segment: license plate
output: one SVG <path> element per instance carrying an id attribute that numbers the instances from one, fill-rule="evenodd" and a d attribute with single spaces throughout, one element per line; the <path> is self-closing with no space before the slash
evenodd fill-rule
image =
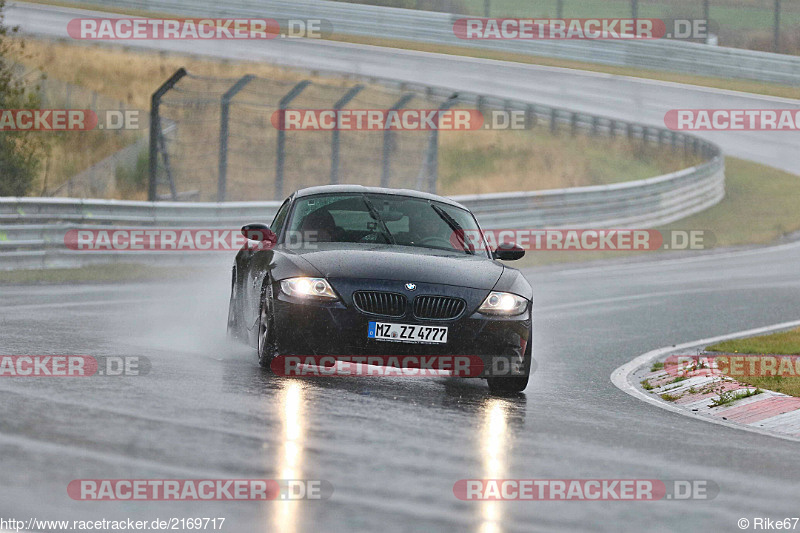
<path id="1" fill-rule="evenodd" d="M 401 324 L 374 322 L 369 322 L 368 338 L 377 340 L 412 343 L 442 344 L 447 342 L 448 331 L 448 327 Z"/>

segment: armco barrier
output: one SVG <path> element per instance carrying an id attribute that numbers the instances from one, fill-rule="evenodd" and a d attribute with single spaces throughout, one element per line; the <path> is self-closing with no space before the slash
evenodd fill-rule
<path id="1" fill-rule="evenodd" d="M 318 0 L 235 0 L 222 3 L 209 0 L 81 0 L 74 4 L 110 6 L 169 14 L 228 17 L 254 17 L 324 19 L 331 23 L 335 33 L 371 37 L 460 46 L 629 67 L 652 69 L 698 75 L 745 79 L 800 86 L 800 57 L 748 50 L 727 48 L 664 39 L 648 41 L 616 40 L 461 40 L 453 33 L 453 24 L 461 15 Z"/>
<path id="2" fill-rule="evenodd" d="M 210 258 L 229 259 L 232 253 L 216 252 L 212 254 L 163 252 L 86 252 L 69 250 L 64 247 L 64 238 L 68 230 L 103 227 L 137 228 L 142 227 L 228 228 L 235 229 L 248 222 L 270 222 L 280 202 L 197 203 L 116 201 L 68 199 L 0 198 L 0 270 L 80 267 L 93 264 L 126 263 L 172 264 Z M 473 211 L 484 228 L 491 228 L 626 227 L 647 228 L 671 222 L 710 207 L 720 201 L 724 195 L 724 167 L 722 157 L 718 155 L 705 164 L 663 176 L 618 184 L 543 191 L 487 194 L 452 197 Z"/>

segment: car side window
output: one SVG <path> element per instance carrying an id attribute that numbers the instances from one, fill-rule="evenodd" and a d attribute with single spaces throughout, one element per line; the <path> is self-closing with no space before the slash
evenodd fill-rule
<path id="1" fill-rule="evenodd" d="M 287 216 L 289 211 L 290 203 L 290 199 L 286 199 L 277 212 L 270 226 L 271 230 L 276 233 L 279 234 Z"/>

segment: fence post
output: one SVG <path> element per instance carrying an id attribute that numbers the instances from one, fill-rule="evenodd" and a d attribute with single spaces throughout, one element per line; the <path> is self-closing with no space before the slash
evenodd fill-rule
<path id="1" fill-rule="evenodd" d="M 47 101 L 46 86 L 47 78 L 42 78 L 39 85 L 40 91 L 40 104 L 43 108 L 47 108 Z"/>
<path id="2" fill-rule="evenodd" d="M 181 79 L 188 74 L 185 68 L 180 68 L 154 93 L 151 98 L 149 154 L 149 178 L 148 197 L 149 201 L 155 201 L 157 198 L 157 170 L 159 143 L 161 132 L 159 109 L 161 98 Z"/>
<path id="3" fill-rule="evenodd" d="M 391 173 L 391 156 L 393 148 L 393 130 L 386 128 L 383 135 L 382 170 L 380 183 L 382 187 L 389 187 Z M 415 97 L 415 93 L 406 93 L 391 107 L 391 111 L 396 111 L 402 108 Z"/>
<path id="4" fill-rule="evenodd" d="M 332 140 L 331 147 L 332 155 L 331 160 L 330 183 L 333 184 L 337 184 L 339 180 L 338 181 L 340 154 L 339 150 L 340 142 L 340 132 L 337 124 L 332 133 Z M 352 88 L 338 101 L 334 104 L 333 109 L 337 111 L 341 109 L 349 103 L 364 87 L 363 85 L 357 85 Z"/>
<path id="5" fill-rule="evenodd" d="M 283 197 L 284 166 L 285 144 L 286 134 L 284 130 L 285 126 L 285 111 L 288 105 L 312 82 L 308 80 L 303 80 L 296 85 L 279 101 L 279 120 L 277 136 L 277 153 L 276 164 L 275 187 L 275 199 L 280 201 Z"/>
<path id="6" fill-rule="evenodd" d="M 225 202 L 227 179 L 227 161 L 229 126 L 229 118 L 230 106 L 231 100 L 256 76 L 250 75 L 245 75 L 239 80 L 222 96 L 221 103 L 220 126 L 218 171 L 218 185 L 217 202 Z"/>
<path id="7" fill-rule="evenodd" d="M 430 140 L 425 165 L 428 183 L 428 192 L 432 193 L 436 193 L 438 177 L 438 122 L 436 127 L 431 133 Z M 459 103 L 458 95 L 454 94 L 439 107 L 437 117 Z M 421 183 L 418 183 L 418 189 L 422 190 Z M 421 172 L 420 177 L 423 177 Z"/>

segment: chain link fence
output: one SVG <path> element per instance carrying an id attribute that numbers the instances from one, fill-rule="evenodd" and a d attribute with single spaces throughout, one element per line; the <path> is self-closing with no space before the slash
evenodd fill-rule
<path id="1" fill-rule="evenodd" d="M 694 136 L 650 126 L 540 105 L 379 78 L 318 78 L 323 72 L 311 72 L 312 79 L 274 80 L 247 75 L 236 80 L 197 76 L 180 69 L 152 95 L 148 199 L 153 200 L 218 201 L 281 200 L 292 191 L 305 187 L 342 183 L 433 191 L 449 187 L 453 172 L 452 157 L 459 153 L 458 147 L 470 146 L 471 150 L 497 151 L 498 133 L 506 140 L 522 141 L 520 148 L 527 151 L 538 135 L 583 134 L 623 139 L 631 149 L 653 157 L 660 154 L 688 167 L 718 156 L 718 148 Z M 465 115 L 480 117 L 470 133 L 449 131 L 437 128 L 386 128 L 384 122 L 376 129 L 318 127 L 296 130 L 280 126 L 289 113 L 351 112 L 404 110 L 433 113 L 450 109 L 463 110 Z M 519 118 L 519 131 L 494 131 L 498 115 L 504 117 Z M 444 152 L 450 165 L 440 184 L 439 161 Z M 482 149 L 469 143 L 484 134 L 490 135 Z M 531 182 L 520 188 L 536 188 Z"/>
<path id="2" fill-rule="evenodd" d="M 438 109 L 446 100 L 423 94 L 369 84 L 333 84 L 307 80 L 299 82 L 266 79 L 249 76 L 237 79 L 223 79 L 197 76 L 179 71 L 154 101 L 151 147 L 153 176 L 150 193 L 151 199 L 222 201 L 281 199 L 291 191 L 304 187 L 342 182 L 401 188 L 435 189 L 435 144 L 429 131 L 367 131 L 342 129 L 330 131 L 290 131 L 276 126 L 282 110 L 336 110 Z"/>

